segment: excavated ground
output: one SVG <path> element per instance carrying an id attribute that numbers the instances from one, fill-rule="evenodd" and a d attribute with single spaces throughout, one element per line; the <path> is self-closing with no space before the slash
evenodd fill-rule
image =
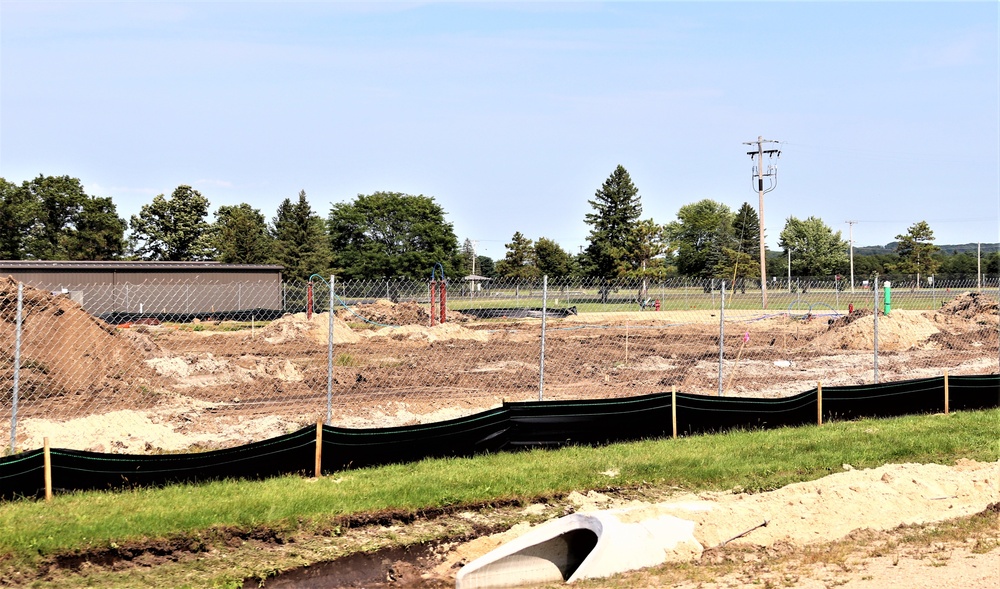
<path id="1" fill-rule="evenodd" d="M 28 288 L 20 377 L 18 448 L 40 447 L 45 436 L 54 447 L 136 453 L 231 446 L 282 434 L 326 416 L 329 315 L 288 315 L 265 326 L 239 324 L 135 325 L 128 329 L 113 328 L 87 314 L 69 299 Z M 382 427 L 437 421 L 474 413 L 510 401 L 538 399 L 541 321 L 475 320 L 451 311 L 448 323 L 431 327 L 424 305 L 379 301 L 339 311 L 333 322 L 332 424 L 345 427 Z M 611 398 L 676 390 L 689 393 L 717 394 L 719 379 L 719 322 L 714 311 L 677 311 L 636 313 L 587 313 L 546 321 L 545 399 Z M 869 310 L 846 315 L 802 316 L 727 311 L 725 324 L 724 395 L 747 397 L 782 397 L 823 386 L 867 384 L 874 381 L 873 350 L 874 316 Z M 998 321 L 996 300 L 977 293 L 964 293 L 936 311 L 899 311 L 878 318 L 880 381 L 997 372 Z M 0 343 L 13 341 L 13 282 L 0 283 Z M 3 347 L 0 382 L 12 381 L 12 352 Z M 0 435 L 9 436 L 9 417 L 0 415 Z M 5 387 L 3 401 L 9 408 L 10 392 Z"/>

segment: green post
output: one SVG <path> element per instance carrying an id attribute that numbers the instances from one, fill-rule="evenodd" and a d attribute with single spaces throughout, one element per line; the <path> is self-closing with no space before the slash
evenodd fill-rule
<path id="1" fill-rule="evenodd" d="M 891 281 L 884 281 L 884 313 L 887 317 L 891 311 Z"/>

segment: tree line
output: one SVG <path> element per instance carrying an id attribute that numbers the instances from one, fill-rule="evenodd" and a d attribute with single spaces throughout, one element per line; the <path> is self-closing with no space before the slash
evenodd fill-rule
<path id="1" fill-rule="evenodd" d="M 546 236 L 532 240 L 515 231 L 501 260 L 477 255 L 473 242 L 467 238 L 461 246 L 444 209 L 430 196 L 385 192 L 357 196 L 352 202 L 334 203 L 325 219 L 313 209 L 304 190 L 296 197 L 282 200 L 270 221 L 260 210 L 245 203 L 217 208 L 210 223 L 210 201 L 192 186 L 180 185 L 169 196 L 158 194 L 127 221 L 119 216 L 111 198 L 87 195 L 78 178 L 40 176 L 17 185 L 0 178 L 0 259 L 215 261 L 226 263 L 282 265 L 287 279 L 305 279 L 314 274 L 337 276 L 346 279 L 426 279 L 433 264 L 441 263 L 448 276 L 476 275 L 529 280 L 540 278 L 599 278 L 610 282 L 628 279 L 645 286 L 649 281 L 678 276 L 707 279 L 759 279 L 759 218 L 755 209 L 745 201 L 737 211 L 708 198 L 679 207 L 675 220 L 664 224 L 642 216 L 641 197 L 627 170 L 620 164 L 596 191 L 583 222 L 589 226 L 588 245 L 574 256 Z M 789 217 L 779 236 L 780 251 L 767 253 L 766 269 L 768 276 L 783 276 L 790 270 L 796 276 L 831 277 L 848 273 L 848 243 L 817 217 L 800 218 Z M 894 253 L 855 256 L 855 276 L 902 274 L 917 278 L 935 275 L 975 275 L 977 260 L 973 254 L 941 252 L 927 223 L 920 220 L 897 237 Z M 1000 255 L 993 251 L 984 260 L 983 272 L 1000 273 Z"/>

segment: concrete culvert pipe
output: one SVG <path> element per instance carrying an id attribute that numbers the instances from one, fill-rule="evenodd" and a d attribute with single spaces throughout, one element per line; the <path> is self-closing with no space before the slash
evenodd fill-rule
<path id="1" fill-rule="evenodd" d="M 528 586 L 562 581 L 571 582 L 581 579 L 605 577 L 618 573 L 653 566 L 671 560 L 687 560 L 702 553 L 702 546 L 693 536 L 695 522 L 668 515 L 651 514 L 645 510 L 611 510 L 584 514 L 573 514 L 547 523 L 471 562 L 461 569 L 456 580 L 456 589 L 491 589 Z"/>

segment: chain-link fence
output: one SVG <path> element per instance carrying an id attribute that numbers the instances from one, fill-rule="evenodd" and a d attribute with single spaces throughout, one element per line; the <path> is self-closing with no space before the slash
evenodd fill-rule
<path id="1" fill-rule="evenodd" d="M 14 450 L 36 448 L 46 436 L 55 447 L 138 453 L 231 446 L 288 432 L 318 419 L 343 427 L 383 427 L 451 419 L 514 401 L 626 397 L 675 389 L 685 393 L 749 397 L 784 397 L 816 387 L 905 380 L 939 375 L 990 374 L 1000 371 L 1000 333 L 997 278 L 921 285 L 830 281 L 798 280 L 768 283 L 766 309 L 760 283 L 709 281 L 394 281 L 345 282 L 317 275 L 311 284 L 215 284 L 189 283 L 82 286 L 51 294 L 10 280 L 0 283 L 0 433 Z"/>

